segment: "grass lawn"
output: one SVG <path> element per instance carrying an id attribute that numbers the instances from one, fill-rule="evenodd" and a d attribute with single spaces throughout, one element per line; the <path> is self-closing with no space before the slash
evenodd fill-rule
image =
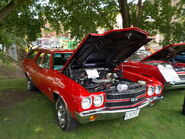
<path id="1" fill-rule="evenodd" d="M 22 78 L 24 79 L 20 78 L 22 79 L 12 79 L 0 80 L 0 91 L 9 90 L 26 90 L 26 79 Z"/>
<path id="2" fill-rule="evenodd" d="M 126 121 L 119 119 L 104 121 L 99 121 L 87 124 L 79 125 L 76 131 L 70 132 L 65 132 L 61 130 L 57 125 L 55 118 L 55 105 L 51 102 L 43 95 L 38 93 L 34 93 L 28 97 L 12 106 L 8 106 L 0 107 L 0 139 L 60 139 L 69 139 L 73 138 L 80 139 L 95 139 L 99 138 L 104 139 L 104 138 L 117 139 L 185 139 L 185 116 L 181 114 L 182 107 L 183 101 L 185 94 L 185 90 L 174 90 L 172 91 L 164 91 L 164 99 L 159 103 L 152 107 L 146 109 L 142 109 L 139 117 L 137 118 Z M 23 93 L 30 93 L 28 92 L 24 91 L 26 87 L 25 83 L 25 79 L 21 79 L 17 80 L 6 80 L 0 81 L 0 90 L 6 91 L 19 90 L 23 91 Z"/>
<path id="3" fill-rule="evenodd" d="M 7 79 L 22 78 L 24 77 L 23 73 L 21 68 L 20 68 L 18 63 L 12 61 L 8 63 L 5 62 L 3 63 L 0 58 L 0 80 Z"/>

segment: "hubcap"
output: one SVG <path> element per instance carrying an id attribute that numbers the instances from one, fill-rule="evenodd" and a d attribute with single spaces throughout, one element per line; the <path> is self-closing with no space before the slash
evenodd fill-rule
<path id="1" fill-rule="evenodd" d="M 31 81 L 27 81 L 27 87 L 29 91 L 31 87 Z"/>
<path id="2" fill-rule="evenodd" d="M 66 124 L 66 112 L 64 107 L 61 102 L 59 102 L 57 108 L 57 114 L 59 122 L 59 124 L 63 129 Z"/>

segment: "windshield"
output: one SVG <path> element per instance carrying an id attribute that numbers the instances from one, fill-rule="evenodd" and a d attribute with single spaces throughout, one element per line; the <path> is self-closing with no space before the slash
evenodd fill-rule
<path id="1" fill-rule="evenodd" d="M 147 50 L 146 49 L 143 45 L 140 49 L 139 49 L 128 58 L 127 61 L 130 60 L 136 62 L 136 61 L 140 61 L 146 57 L 152 54 L 151 53 L 151 52 Z"/>
<path id="2" fill-rule="evenodd" d="M 53 68 L 54 70 L 58 70 L 62 69 L 62 68 L 66 62 L 72 54 L 73 53 L 54 53 L 53 58 Z"/>
<path id="3" fill-rule="evenodd" d="M 169 61 L 174 62 L 181 63 L 185 63 L 185 52 L 181 52 L 180 54 L 176 55 L 176 56 L 169 59 Z"/>

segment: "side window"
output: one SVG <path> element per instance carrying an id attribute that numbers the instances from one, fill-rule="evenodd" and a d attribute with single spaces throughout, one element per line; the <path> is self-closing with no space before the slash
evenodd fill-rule
<path id="1" fill-rule="evenodd" d="M 41 67 L 42 67 L 42 63 L 40 62 L 42 62 L 42 58 L 43 58 L 45 53 L 40 53 L 36 60 L 36 64 L 40 66 Z"/>
<path id="2" fill-rule="evenodd" d="M 49 69 L 50 67 L 50 60 L 51 54 L 46 54 L 44 57 L 43 61 L 42 62 L 42 68 L 44 68 Z"/>
<path id="3" fill-rule="evenodd" d="M 36 50 L 34 50 L 30 52 L 27 57 L 28 58 L 32 59 L 33 58 L 38 54 L 38 51 Z"/>

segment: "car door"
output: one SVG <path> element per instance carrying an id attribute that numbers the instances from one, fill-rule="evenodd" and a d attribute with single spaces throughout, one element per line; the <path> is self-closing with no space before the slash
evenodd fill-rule
<path id="1" fill-rule="evenodd" d="M 35 60 L 37 56 L 39 53 L 40 52 L 36 50 L 32 50 L 34 51 L 31 51 L 23 62 L 23 67 L 26 73 L 30 79 L 31 79 L 34 84 L 35 84 L 35 75 L 34 77 L 36 68 Z"/>
<path id="2" fill-rule="evenodd" d="M 42 64 L 41 66 L 42 60 L 44 57 L 45 53 L 44 52 L 40 52 L 37 56 L 36 58 L 32 63 L 32 67 L 31 71 L 32 69 L 31 75 L 32 81 L 36 87 L 40 89 L 41 85 L 40 84 L 41 74 L 42 76 L 41 69 L 40 71 Z"/>
<path id="3" fill-rule="evenodd" d="M 50 53 L 46 53 L 38 65 L 39 65 L 38 74 L 39 72 L 39 82 L 38 80 L 39 85 L 39 89 L 48 96 L 49 96 L 49 95 L 51 91 L 52 80 L 51 75 L 51 55 Z"/>

